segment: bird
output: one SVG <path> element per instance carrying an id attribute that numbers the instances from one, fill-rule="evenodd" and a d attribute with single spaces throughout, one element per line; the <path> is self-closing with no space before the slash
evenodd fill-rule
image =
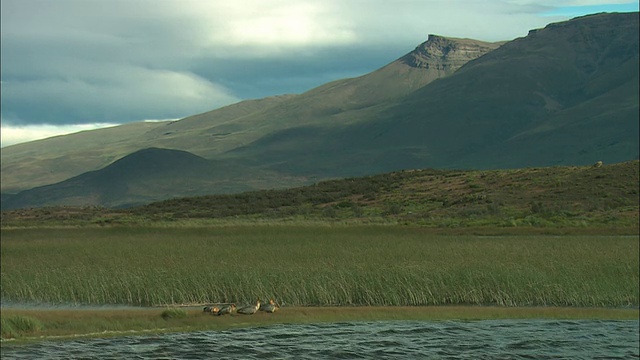
<path id="1" fill-rule="evenodd" d="M 273 299 L 270 299 L 269 303 L 267 304 L 262 305 L 260 308 L 261 311 L 264 311 L 270 313 L 274 313 L 279 307 L 279 305 L 275 303 Z"/>
<path id="2" fill-rule="evenodd" d="M 203 312 L 211 313 L 215 315 L 219 312 L 219 308 L 218 307 L 206 306 L 203 308 Z"/>
<path id="3" fill-rule="evenodd" d="M 245 306 L 241 308 L 237 309 L 237 311 L 235 311 L 239 314 L 251 315 L 256 313 L 260 307 L 260 301 L 258 298 L 256 305 L 253 305 Z"/>
<path id="4" fill-rule="evenodd" d="M 216 314 L 216 315 L 220 316 L 223 315 L 230 314 L 235 310 L 236 306 L 235 304 L 230 304 L 222 306 Z"/>

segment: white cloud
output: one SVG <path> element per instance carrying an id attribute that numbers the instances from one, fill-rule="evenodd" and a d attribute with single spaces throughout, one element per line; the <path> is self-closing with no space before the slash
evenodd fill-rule
<path id="1" fill-rule="evenodd" d="M 224 19 L 220 25 L 213 28 L 209 36 L 210 44 L 231 46 L 280 47 L 289 47 L 350 44 L 356 42 L 356 35 L 352 30 L 348 22 L 340 16 L 337 8 L 327 1 L 319 2 L 279 1 L 241 1 L 221 5 L 220 2 L 212 2 L 213 7 L 209 9 L 210 13 L 225 13 Z M 206 14 L 199 20 L 206 20 Z"/>
<path id="2" fill-rule="evenodd" d="M 52 125 L 48 124 L 40 125 L 32 125 L 16 126 L 6 123 L 3 119 L 0 130 L 0 147 L 4 147 L 25 142 L 48 138 L 54 136 L 63 135 L 88 130 L 116 126 L 119 124 L 102 123 L 70 125 Z"/>
<path id="3" fill-rule="evenodd" d="M 29 103 L 53 103 L 57 112 L 48 113 L 59 117 L 59 113 L 66 114 L 71 122 L 95 121 L 118 122 L 128 122 L 148 118 L 180 118 L 236 102 L 240 100 L 224 87 L 188 72 L 163 69 L 151 69 L 123 63 L 92 62 L 77 60 L 73 62 L 60 62 L 49 69 L 44 63 L 41 77 L 33 79 L 2 81 L 3 102 L 25 106 L 19 118 L 34 118 L 49 122 L 55 122 L 54 118 L 46 118 L 47 114 L 37 115 L 42 110 L 33 106 L 30 111 Z"/>
<path id="4" fill-rule="evenodd" d="M 143 120 L 143 122 L 152 123 L 167 122 L 176 121 L 180 119 L 175 118 L 177 119 L 149 119 Z"/>

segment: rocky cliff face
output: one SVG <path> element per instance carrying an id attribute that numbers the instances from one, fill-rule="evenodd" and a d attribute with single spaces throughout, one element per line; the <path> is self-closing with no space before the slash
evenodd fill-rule
<path id="1" fill-rule="evenodd" d="M 505 42 L 497 42 L 493 43 L 467 39 L 449 38 L 436 35 L 430 34 L 427 41 L 421 44 L 413 51 L 398 60 L 412 67 L 440 71 L 450 74 L 454 72 L 466 63 L 479 57 L 501 46 Z"/>

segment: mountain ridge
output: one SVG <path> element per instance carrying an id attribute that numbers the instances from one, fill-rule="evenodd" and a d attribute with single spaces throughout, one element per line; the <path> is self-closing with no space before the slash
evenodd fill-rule
<path id="1" fill-rule="evenodd" d="M 468 62 L 452 75 L 433 82 L 409 94 L 400 101 L 371 115 L 368 120 L 337 131 L 324 132 L 321 128 L 307 129 L 308 138 L 300 140 L 292 136 L 273 134 L 256 144 L 235 150 L 238 159 L 249 158 L 258 163 L 272 163 L 277 170 L 304 169 L 309 172 L 307 153 L 314 154 L 324 150 L 325 158 L 315 160 L 313 166 L 336 176 L 361 176 L 372 168 L 379 172 L 426 167 L 479 169 L 563 165 L 586 165 L 602 160 L 611 163 L 637 158 L 638 138 L 638 66 L 632 66 L 638 63 L 638 17 L 636 13 L 616 16 L 596 15 L 541 29 L 532 36 L 516 39 L 481 57 Z M 592 48 L 599 46 L 611 54 L 627 54 L 611 58 L 594 51 L 586 58 L 583 38 L 594 38 L 595 34 L 607 34 L 585 45 Z M 297 154 L 282 150 L 296 148 Z M 594 19 L 597 27 L 587 27 Z M 592 64 L 589 71 L 583 64 Z"/>
<path id="2" fill-rule="evenodd" d="M 355 78 L 337 80 L 317 87 L 301 94 L 272 96 L 260 99 L 247 100 L 203 113 L 186 117 L 180 120 L 160 123 L 139 123 L 127 124 L 108 129 L 101 129 L 2 148 L 2 192 L 15 192 L 33 187 L 59 182 L 83 172 L 102 168 L 115 160 L 141 148 L 153 146 L 187 151 L 210 159 L 256 140 L 263 135 L 285 127 L 294 127 L 306 123 L 323 122 L 332 117 L 350 111 L 359 111 L 388 99 L 402 96 L 444 75 L 443 72 L 410 67 L 397 60 L 368 74 Z M 502 43 L 490 43 L 472 40 L 488 50 Z M 61 163 L 70 158 L 75 159 L 66 167 Z M 344 122 L 352 121 L 354 117 L 348 117 Z M 110 151 L 102 151 L 108 147 Z"/>
<path id="3" fill-rule="evenodd" d="M 467 39 L 451 39 L 433 36 L 408 54 L 374 72 L 357 78 L 337 80 L 300 94 L 250 101 L 164 124 L 136 128 L 123 136 L 125 140 L 111 147 L 96 133 L 81 134 L 75 139 L 98 139 L 102 149 L 80 147 L 80 156 L 67 153 L 52 155 L 60 168 L 66 163 L 81 162 L 92 156 L 113 164 L 115 154 L 133 146 L 165 148 L 186 151 L 224 166 L 229 176 L 211 175 L 209 185 L 199 189 L 201 194 L 267 188 L 275 188 L 312 183 L 327 178 L 361 176 L 405 169 L 430 168 L 487 169 L 566 165 L 588 165 L 598 161 L 615 163 L 638 158 L 638 13 L 588 15 L 533 31 L 526 36 L 504 43 L 485 43 Z M 494 49 L 463 64 L 452 73 L 443 77 L 437 60 L 463 57 L 487 46 Z M 15 157 L 13 163 L 7 163 L 3 148 L 3 186 L 9 168 L 17 176 L 18 159 L 33 158 L 27 167 L 47 163 L 36 150 L 25 145 L 23 157 Z M 433 47 L 433 63 L 426 55 L 412 66 L 406 64 L 406 56 L 420 58 L 421 50 Z M 177 186 L 167 197 L 184 196 L 185 190 Z M 112 128 L 113 138 L 124 130 Z M 21 178 L 26 183 L 29 173 L 25 170 Z M 17 198 L 3 193 L 3 200 Z M 438 73 L 436 80 L 428 77 Z"/>

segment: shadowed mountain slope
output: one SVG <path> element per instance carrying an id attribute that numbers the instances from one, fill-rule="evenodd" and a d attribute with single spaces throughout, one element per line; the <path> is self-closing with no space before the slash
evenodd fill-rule
<path id="1" fill-rule="evenodd" d="M 403 96 L 440 77 L 450 74 L 467 61 L 498 47 L 501 43 L 490 43 L 466 39 L 450 39 L 431 35 L 427 41 L 400 59 L 376 71 L 357 78 L 340 80 L 324 85 L 300 95 L 284 95 L 245 101 L 176 121 L 157 123 L 138 123 L 84 132 L 16 145 L 2 149 L 2 192 L 15 192 L 37 186 L 58 182 L 86 171 L 97 170 L 134 151 L 149 147 L 169 148 L 187 151 L 211 160 L 223 153 L 245 145 L 273 132 L 306 124 L 320 123 L 325 124 L 351 122 L 359 118 L 358 110 Z M 334 117 L 343 114 L 339 120 Z"/>
<path id="2" fill-rule="evenodd" d="M 309 124 L 311 119 L 322 118 L 323 123 L 334 119 L 330 115 L 342 114 L 342 122 L 350 122 L 344 114 L 352 110 L 356 110 L 392 101 L 408 94 L 438 79 L 452 74 L 467 62 L 477 58 L 499 47 L 505 42 L 490 43 L 469 39 L 448 38 L 436 35 L 429 35 L 428 40 L 397 60 L 373 72 L 360 77 L 335 81 L 306 92 L 295 99 L 295 108 L 291 109 L 288 103 L 281 104 L 277 107 L 284 107 L 298 117 L 299 121 L 291 124 L 296 125 Z"/>
<path id="3" fill-rule="evenodd" d="M 451 76 L 434 81 L 392 104 L 381 105 L 360 122 L 338 129 L 310 126 L 280 131 L 232 153 L 238 159 L 252 159 L 255 164 L 271 164 L 272 168 L 298 174 L 317 173 L 334 176 L 353 176 L 411 168 L 507 168 L 531 166 L 590 164 L 600 160 L 610 163 L 638 158 L 638 13 L 626 14 L 601 14 L 579 18 L 531 32 L 527 37 L 514 40 L 483 56 L 467 63 Z"/>

